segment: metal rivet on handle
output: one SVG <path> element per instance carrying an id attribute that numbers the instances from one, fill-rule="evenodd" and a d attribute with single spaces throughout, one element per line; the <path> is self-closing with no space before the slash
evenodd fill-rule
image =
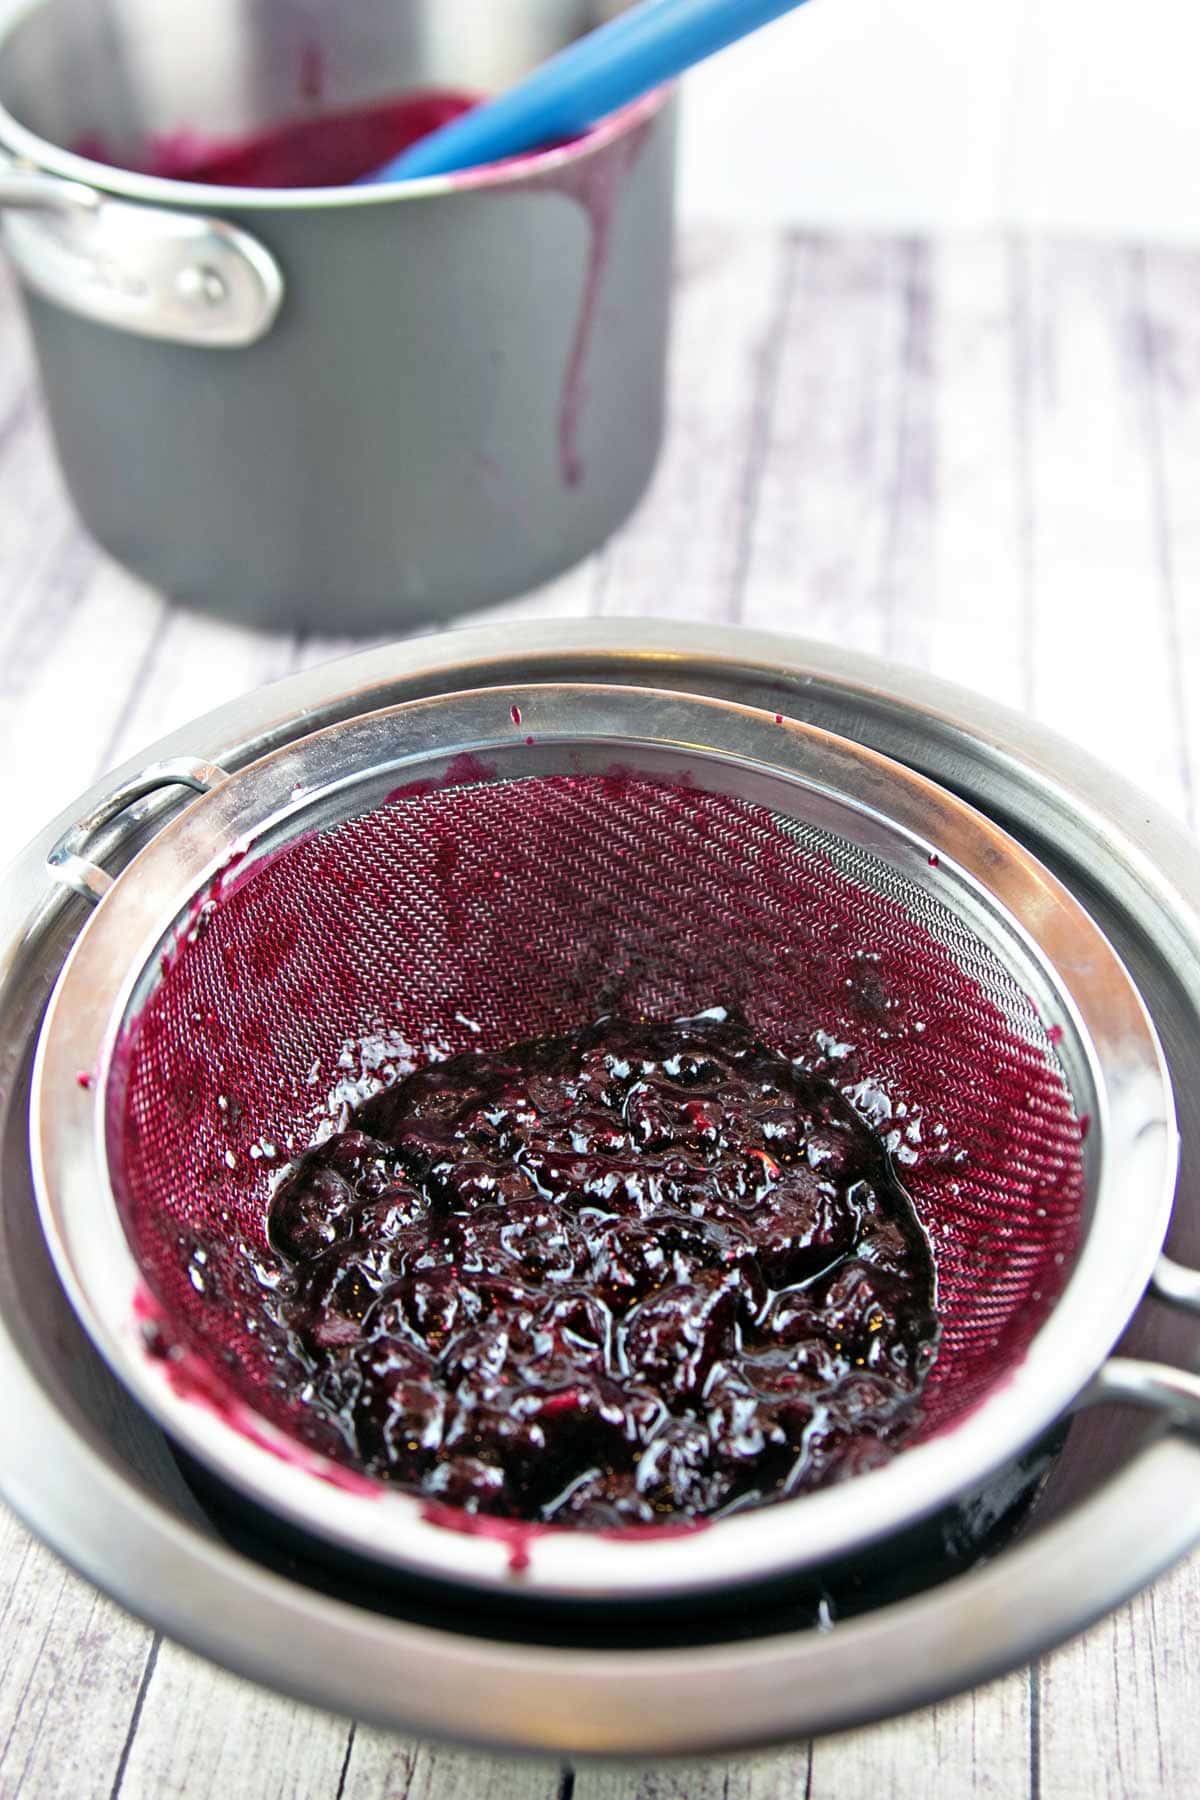
<path id="1" fill-rule="evenodd" d="M 254 344 L 271 329 L 283 300 L 285 279 L 271 251 L 247 230 L 217 218 L 131 203 L 44 174 L 19 171 L 0 151 L 0 211 L 4 241 L 25 284 L 49 301 L 121 331 L 187 345 L 234 349 Z"/>
<path id="2" fill-rule="evenodd" d="M 189 302 L 216 306 L 224 302 L 228 293 L 226 284 L 218 271 L 209 266 L 192 266 L 181 271 L 176 280 L 176 286 L 180 296 Z"/>

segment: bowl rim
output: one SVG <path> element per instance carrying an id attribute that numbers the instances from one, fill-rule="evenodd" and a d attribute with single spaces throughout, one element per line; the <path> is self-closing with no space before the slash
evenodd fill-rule
<path id="1" fill-rule="evenodd" d="M 1085 1498 L 994 1560 L 919 1599 L 881 1607 L 824 1635 L 807 1629 L 711 1653 L 599 1657 L 565 1650 L 545 1656 L 385 1620 L 278 1576 L 216 1542 L 144 1456 L 165 1456 L 161 1437 L 148 1423 L 134 1459 L 77 1400 L 78 1362 L 56 1336 L 69 1317 L 64 1301 L 29 1279 L 28 1256 L 42 1257 L 24 1143 L 23 1069 L 46 995 L 82 917 L 82 905 L 46 888 L 45 855 L 64 830 L 150 759 L 197 754 L 228 767 L 350 710 L 472 682 L 536 678 L 555 668 L 691 684 L 829 721 L 964 792 L 1046 851 L 1072 887 L 1101 897 L 1121 943 L 1170 960 L 1171 982 L 1154 1000 L 1174 1053 L 1200 1029 L 1200 852 L 1160 803 L 1054 731 L 950 681 L 866 654 L 774 632 L 641 619 L 537 624 L 481 627 L 356 653 L 221 704 L 93 785 L 12 861 L 0 893 L 0 1111 L 21 1152 L 4 1168 L 0 1268 L 0 1358 L 9 1403 L 0 1412 L 0 1490 L 33 1532 L 126 1609 L 229 1668 L 300 1699 L 387 1727 L 511 1749 L 634 1756 L 742 1749 L 885 1717 L 1008 1671 L 1088 1625 L 1161 1574 L 1200 1541 L 1200 1469 L 1194 1444 L 1147 1421 L 1090 1477 Z M 171 810 L 166 795 L 107 832 L 106 853 L 119 864 Z M 1181 1231 L 1197 1226 L 1195 1198 L 1186 1184 L 1179 1197 Z M 1137 1327 L 1158 1330 L 1159 1309 L 1142 1308 Z M 1189 1151 L 1196 1142 L 1186 1091 L 1183 1119 Z M 110 1381 L 95 1355 L 85 1385 Z"/>

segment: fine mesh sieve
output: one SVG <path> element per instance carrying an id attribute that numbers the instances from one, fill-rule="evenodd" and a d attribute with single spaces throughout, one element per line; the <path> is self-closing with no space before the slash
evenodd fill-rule
<path id="1" fill-rule="evenodd" d="M 928 783 L 862 748 L 772 715 L 672 692 L 556 686 L 444 696 L 339 724 L 225 779 L 170 824 L 111 889 L 66 968 L 47 1021 L 35 1081 L 35 1144 L 44 1217 L 67 1288 L 103 1352 L 179 1440 L 263 1504 L 365 1555 L 473 1582 L 519 1580 L 532 1591 L 624 1594 L 700 1586 L 840 1555 L 944 1503 L 1029 1443 L 1084 1389 L 1138 1301 L 1166 1228 L 1174 1169 L 1172 1101 L 1154 1033 L 1124 968 L 1079 904 L 1002 831 Z M 545 1531 L 513 1558 L 511 1533 L 450 1534 L 409 1497 L 348 1476 L 314 1453 L 276 1380 L 277 1343 L 244 1316 L 244 1264 L 222 1246 L 262 1247 L 272 1173 L 355 1100 L 427 1059 L 575 1026 L 614 1010 L 668 1017 L 736 1006 L 766 1042 L 835 1079 L 882 1132 L 935 1250 L 943 1333 L 912 1449 L 852 1483 L 643 1547 L 577 1532 Z M 96 894 L 81 837 L 58 860 L 74 882 Z M 147 1356 L 146 1323 L 173 1348 L 169 1358 Z"/>

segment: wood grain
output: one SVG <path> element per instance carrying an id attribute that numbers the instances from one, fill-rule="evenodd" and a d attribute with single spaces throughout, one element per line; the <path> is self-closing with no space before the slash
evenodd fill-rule
<path id="1" fill-rule="evenodd" d="M 1194 1649 L 1200 1594 L 1200 1559 L 1194 1558 L 1077 1641 L 1045 1660 L 1041 1675 L 1041 1792 L 1058 1800 L 1125 1800 L 1129 1797 L 1183 1796 L 1197 1791 L 1200 1781 L 1195 1725 L 1200 1713 L 1200 1671 Z"/>
<path id="2" fill-rule="evenodd" d="M 343 1800 L 559 1800 L 564 1779 L 559 1765 L 548 1762 L 476 1755 L 436 1746 L 404 1742 L 388 1735 L 360 1728 L 355 1731 L 346 1764 Z"/>
<path id="3" fill-rule="evenodd" d="M 1149 374 L 1145 352 L 1144 294 L 1137 252 L 1102 245 L 1035 245 L 1024 262 L 1030 363 L 1030 487 L 1035 499 L 1031 548 L 1033 711 L 1096 754 L 1118 761 L 1124 772 L 1175 811 L 1185 810 L 1186 788 L 1179 696 L 1160 540 L 1160 509 L 1152 450 Z"/>
<path id="4" fill-rule="evenodd" d="M 932 403 L 934 529 L 931 562 L 910 596 L 909 617 L 893 622 L 893 643 L 898 656 L 1020 708 L 1030 702 L 1028 549 L 1030 508 L 1026 454 L 1028 406 L 1022 248 L 997 239 L 949 239 L 933 248 Z"/>
<path id="5" fill-rule="evenodd" d="M 166 1641 L 158 1640 L 145 1666 L 125 1759 L 112 1790 L 114 1800 L 160 1800 L 163 1795 L 187 1795 L 192 1800 L 228 1800 L 228 1796 L 245 1796 L 247 1800 L 293 1800 L 302 1795 L 336 1795 L 345 1761 L 350 1727 L 343 1722 L 263 1692 Z"/>
<path id="6" fill-rule="evenodd" d="M 752 622 L 897 656 L 1029 709 L 1120 765 L 1175 810 L 1197 820 L 1200 727 L 1200 254 L 993 236 L 930 241 L 714 227 L 690 232 L 681 249 L 669 437 L 647 500 L 605 550 L 544 589 L 479 615 L 513 622 L 601 612 Z M 1200 1608 L 1200 1558 L 1038 1666 L 902 1720 L 767 1756 L 691 1765 L 559 1767 L 456 1753 L 353 1726 L 238 1682 L 150 1632 L 74 1577 L 9 1515 L 0 1515 L 0 1796 L 283 1796 L 331 1800 L 836 1800 L 938 1794 L 1038 1800 L 1152 1800 L 1200 1792 L 1200 1661 L 1191 1649 Z M 250 632 L 176 611 L 97 553 L 72 518 L 51 453 L 9 284 L 0 282 L 0 813 L 12 844 L 27 836 L 100 770 L 236 692 L 354 647 L 339 638 Z"/>
<path id="7" fill-rule="evenodd" d="M 0 1509 L 0 1794 L 5 1796 L 70 1794 L 73 1800 L 99 1800 L 112 1792 L 152 1635 L 76 1577 L 7 1513 Z"/>
<path id="8" fill-rule="evenodd" d="M 917 1795 L 927 1791 L 952 1793 L 960 1800 L 1004 1800 L 1030 1791 L 1030 1683 L 1024 1670 L 981 1689 L 870 1731 L 819 1741 L 814 1745 L 810 1800 L 835 1800 L 843 1794 Z M 773 1800 L 783 1800 L 787 1790 L 782 1786 L 764 1791 Z"/>
<path id="9" fill-rule="evenodd" d="M 1200 558 L 1200 331 L 1200 256 L 1177 251 L 1153 250 L 1137 253 L 1144 311 L 1144 345 L 1149 413 L 1149 451 L 1157 495 L 1156 525 L 1175 687 L 1174 703 L 1181 720 L 1181 751 L 1188 794 L 1188 816 L 1194 828 L 1200 820 Z"/>
<path id="10" fill-rule="evenodd" d="M 746 623 L 795 629 L 863 651 L 886 651 L 891 617 L 903 606 L 908 545 L 927 528 L 924 518 L 901 518 L 912 486 L 921 513 L 928 507 L 920 492 L 926 447 L 918 441 L 923 421 L 920 401 L 913 398 L 925 349 L 928 249 L 913 241 L 795 237 L 786 240 L 786 269 L 782 277 L 745 504 L 741 577 L 733 611 Z"/>
<path id="11" fill-rule="evenodd" d="M 790 245 L 765 236 L 717 230 L 693 232 L 681 247 L 677 273 L 678 310 L 673 350 L 671 394 L 666 441 L 650 491 L 631 520 L 603 551 L 598 572 L 597 607 L 605 613 L 721 622 L 732 617 L 741 580 L 748 515 L 753 506 L 763 416 L 770 397 L 776 353 L 778 316 L 785 299 L 792 259 Z"/>

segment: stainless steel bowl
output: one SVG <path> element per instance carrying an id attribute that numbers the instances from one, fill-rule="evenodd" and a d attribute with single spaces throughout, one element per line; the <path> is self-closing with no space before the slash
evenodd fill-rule
<path id="1" fill-rule="evenodd" d="M 1130 1594 L 1200 1539 L 1200 1465 L 1188 1437 L 1135 1410 L 1099 1408 L 1079 1419 L 1039 1512 L 1040 1525 L 990 1565 L 914 1599 L 876 1609 L 825 1634 L 803 1629 L 704 1649 L 663 1651 L 539 1650 L 506 1640 L 503 1631 L 437 1629 L 386 1617 L 269 1571 L 217 1542 L 154 1431 L 90 1351 L 54 1281 L 33 1213 L 25 1107 L 31 1043 L 50 987 L 85 918 L 84 904 L 45 889 L 44 857 L 83 806 L 53 824 L 11 872 L 3 894 L 0 1079 L 4 1137 L 0 1347 L 10 1405 L 0 1417 L 6 1498 L 61 1552 L 125 1604 L 226 1665 L 316 1702 L 398 1727 L 514 1746 L 645 1755 L 751 1744 L 881 1716 L 988 1677 L 1063 1638 Z M 908 763 L 1005 821 L 1084 899 L 1132 969 L 1160 1030 L 1181 1099 L 1182 1173 L 1170 1248 L 1182 1260 L 1200 1255 L 1199 1138 L 1191 1097 L 1200 1081 L 1200 863 L 1193 845 L 1150 802 L 1051 734 L 954 688 L 870 660 L 772 635 L 619 623 L 533 629 L 518 649 L 501 629 L 380 651 L 303 676 L 225 708 L 149 752 L 153 758 L 191 753 L 231 769 L 342 716 L 464 686 L 560 678 L 650 683 L 725 695 L 838 730 Z M 1121 1348 L 1130 1355 L 1187 1362 L 1200 1351 L 1200 1326 L 1183 1314 L 1150 1304 L 1140 1309 Z M 142 803 L 101 831 L 95 854 L 116 870 L 175 808 L 169 794 Z M 133 766 L 88 796 L 97 805 Z"/>

